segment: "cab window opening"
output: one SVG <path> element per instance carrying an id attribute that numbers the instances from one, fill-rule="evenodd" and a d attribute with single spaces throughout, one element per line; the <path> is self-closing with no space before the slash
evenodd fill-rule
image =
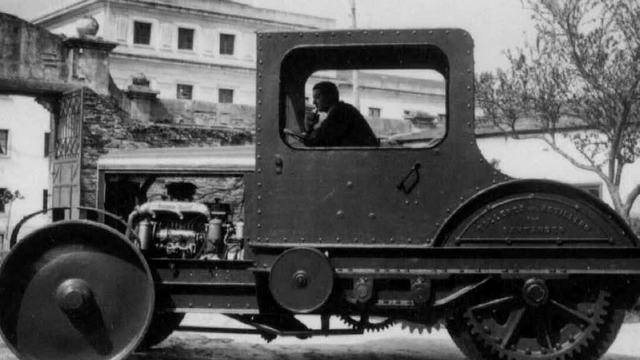
<path id="1" fill-rule="evenodd" d="M 447 87 L 448 67 L 445 55 L 433 46 L 390 46 L 366 47 L 363 53 L 350 48 L 328 49 L 323 47 L 295 49 L 283 60 L 280 128 L 283 141 L 289 146 L 296 149 L 353 148 L 430 148 L 439 145 L 447 135 Z"/>

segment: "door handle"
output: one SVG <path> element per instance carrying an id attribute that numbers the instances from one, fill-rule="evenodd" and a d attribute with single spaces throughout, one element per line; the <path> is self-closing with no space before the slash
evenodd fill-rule
<path id="1" fill-rule="evenodd" d="M 418 183 L 420 179 L 419 168 L 420 170 L 421 164 L 416 162 L 406 175 L 405 175 L 397 186 L 396 185 L 397 189 L 402 191 L 406 194 L 409 194 L 415 187 Z"/>

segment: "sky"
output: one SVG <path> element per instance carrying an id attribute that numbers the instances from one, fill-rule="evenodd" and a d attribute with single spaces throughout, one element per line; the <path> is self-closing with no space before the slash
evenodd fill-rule
<path id="1" fill-rule="evenodd" d="M 476 71 L 491 71 L 507 65 L 504 50 L 524 45 L 525 39 L 535 36 L 529 12 L 522 0 L 354 0 L 356 7 L 356 22 L 358 28 L 426 28 L 449 27 L 461 28 L 470 32 L 475 41 L 475 49 Z M 339 28 L 351 27 L 351 0 L 235 0 L 254 6 L 316 15 L 334 18 Z M 14 14 L 27 19 L 32 18 L 38 8 L 57 0 L 0 0 L 0 11 Z"/>

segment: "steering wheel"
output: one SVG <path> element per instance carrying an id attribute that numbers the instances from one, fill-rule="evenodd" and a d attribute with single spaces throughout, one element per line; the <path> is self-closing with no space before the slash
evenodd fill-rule
<path id="1" fill-rule="evenodd" d="M 283 131 L 284 134 L 292 137 L 301 142 L 304 142 L 305 138 L 306 139 L 303 133 L 299 133 L 295 131 L 288 128 L 284 128 Z"/>

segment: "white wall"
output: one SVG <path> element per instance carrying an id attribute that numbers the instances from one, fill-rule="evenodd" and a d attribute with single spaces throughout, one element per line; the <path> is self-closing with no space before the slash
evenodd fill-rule
<path id="1" fill-rule="evenodd" d="M 43 189 L 49 189 L 49 160 L 44 155 L 44 133 L 49 131 L 50 125 L 50 117 L 49 112 L 35 102 L 34 98 L 19 96 L 0 96 L 0 129 L 9 129 L 9 148 L 7 156 L 0 156 L 0 187 L 14 191 L 18 190 L 23 194 L 24 199 L 13 201 L 10 218 L 8 211 L 0 214 L 0 233 L 4 234 L 7 228 L 7 220 L 10 220 L 9 233 L 5 234 L 4 239 L 1 250 L 7 250 L 8 239 L 12 228 L 24 215 L 42 209 L 42 197 Z M 28 223 L 19 234 L 23 235 L 47 222 L 49 217 L 39 216 Z"/>
<path id="2" fill-rule="evenodd" d="M 579 169 L 553 150 L 544 141 L 537 139 L 514 139 L 501 136 L 477 139 L 478 145 L 487 161 L 497 161 L 497 166 L 501 172 L 515 178 L 534 178 L 555 180 L 573 184 L 599 183 L 602 187 L 602 199 L 611 205 L 611 199 L 605 185 L 595 173 Z M 640 181 L 640 160 L 628 165 L 623 173 L 620 187 L 623 198 L 631 191 L 632 187 Z M 567 139 L 561 137 L 557 140 L 560 147 L 577 158 L 578 154 Z M 637 201 L 632 211 L 632 215 L 640 217 L 640 206 Z"/>

